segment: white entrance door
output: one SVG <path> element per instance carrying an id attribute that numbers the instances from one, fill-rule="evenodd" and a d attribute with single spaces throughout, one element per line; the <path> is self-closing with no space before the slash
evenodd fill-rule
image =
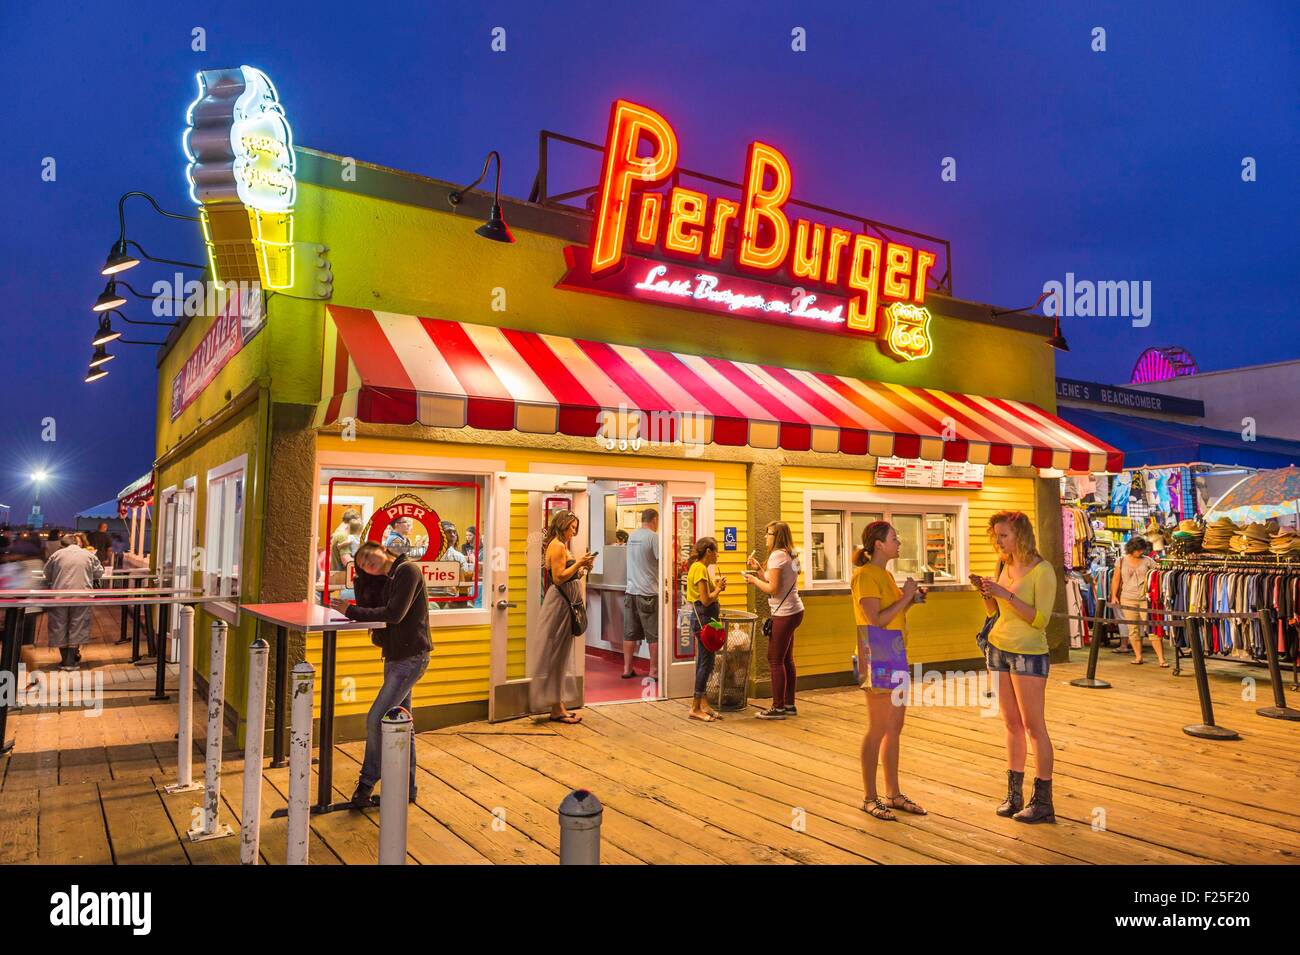
<path id="1" fill-rule="evenodd" d="M 703 484 L 671 480 L 665 487 L 664 512 L 661 518 L 661 575 L 663 579 L 663 599 L 661 615 L 660 672 L 667 675 L 659 695 L 670 698 L 680 698 L 694 695 L 694 642 L 690 631 L 691 607 L 685 586 L 688 558 L 696 539 L 713 533 L 713 518 L 711 504 Z"/>
<path id="2" fill-rule="evenodd" d="M 498 472 L 493 479 L 491 580 L 488 604 L 492 612 L 492 634 L 490 663 L 489 720 L 496 721 L 512 719 L 529 713 L 528 693 L 533 664 L 541 650 L 542 640 L 535 628 L 541 603 L 542 561 L 541 549 L 547 511 L 569 503 L 580 520 L 580 531 L 571 546 L 576 555 L 586 552 L 588 544 L 588 501 L 586 476 L 575 475 Z M 584 641 L 575 638 L 571 666 L 577 678 L 577 697 L 565 701 L 567 706 L 581 706 L 584 663 Z"/>

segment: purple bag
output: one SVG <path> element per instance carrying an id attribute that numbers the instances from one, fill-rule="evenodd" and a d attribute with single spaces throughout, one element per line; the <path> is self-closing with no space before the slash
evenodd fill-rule
<path id="1" fill-rule="evenodd" d="M 909 670 L 906 650 L 902 631 L 887 629 L 869 625 L 858 625 L 857 630 L 858 656 L 859 664 L 866 663 L 866 675 L 860 685 L 864 688 L 892 690 L 908 677 Z"/>

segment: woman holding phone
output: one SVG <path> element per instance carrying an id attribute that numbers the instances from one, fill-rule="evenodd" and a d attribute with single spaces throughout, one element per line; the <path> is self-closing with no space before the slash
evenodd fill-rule
<path id="1" fill-rule="evenodd" d="M 773 694 L 772 707 L 756 714 L 759 719 L 783 719 L 797 715 L 795 703 L 795 668 L 793 653 L 795 632 L 803 621 L 804 607 L 796 586 L 798 570 L 791 531 L 787 523 L 778 521 L 767 524 L 765 535 L 766 545 L 769 553 L 764 576 L 754 573 L 762 567 L 752 554 L 747 562 L 746 580 L 769 597 L 772 626 L 768 641 L 768 652 Z"/>
<path id="2" fill-rule="evenodd" d="M 1008 761 L 1008 796 L 995 812 L 1025 823 L 1055 822 L 1052 789 L 1053 751 L 1044 716 L 1045 688 L 1050 667 L 1046 629 L 1056 598 L 1056 576 L 1050 564 L 1037 553 L 1033 527 L 1023 512 L 1005 511 L 992 515 L 988 527 L 989 538 L 1002 563 L 997 581 L 971 575 L 972 582 L 979 588 L 988 615 L 999 615 L 988 633 L 987 668 L 992 673 L 1005 726 Z M 1036 776 L 1029 806 L 1024 806 L 1023 786 L 1028 740 L 1033 742 L 1036 761 Z"/>
<path id="3" fill-rule="evenodd" d="M 906 711 L 906 692 L 901 702 L 895 701 L 892 689 L 872 687 L 868 661 L 858 661 L 862 672 L 868 673 L 863 684 L 868 708 L 868 729 L 862 740 L 860 755 L 865 796 L 862 809 L 878 820 L 896 821 L 894 810 L 917 815 L 926 815 L 927 811 L 901 793 L 898 774 L 900 738 Z M 924 600 L 924 593 L 910 576 L 900 589 L 887 565 L 899 555 L 900 542 L 897 532 L 887 521 L 870 522 L 863 530 L 861 544 L 853 553 L 854 570 L 851 587 L 856 625 L 901 631 L 907 647 L 906 613 L 912 604 Z M 886 796 L 880 799 L 876 785 L 876 769 L 883 752 Z"/>
<path id="4" fill-rule="evenodd" d="M 538 625 L 543 644 L 530 685 L 530 707 L 534 713 L 549 709 L 551 721 L 572 724 L 581 723 L 581 717 L 565 709 L 564 698 L 572 696 L 576 689 L 574 675 L 567 669 L 572 657 L 573 628 L 572 603 L 586 599 L 580 582 L 591 570 L 596 555 L 589 553 L 575 560 L 568 547 L 579 528 L 579 519 L 572 511 L 565 509 L 554 514 L 542 543 L 544 592 Z"/>

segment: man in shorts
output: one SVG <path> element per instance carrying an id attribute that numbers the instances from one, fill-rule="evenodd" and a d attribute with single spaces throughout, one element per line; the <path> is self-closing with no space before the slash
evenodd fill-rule
<path id="1" fill-rule="evenodd" d="M 658 512 L 652 507 L 642 511 L 642 525 L 630 535 L 627 545 L 626 564 L 627 584 L 624 599 L 624 640 L 623 644 L 624 664 L 623 679 L 636 677 L 632 662 L 642 640 L 649 643 L 650 669 L 649 680 L 657 680 L 659 625 L 660 556 Z"/>

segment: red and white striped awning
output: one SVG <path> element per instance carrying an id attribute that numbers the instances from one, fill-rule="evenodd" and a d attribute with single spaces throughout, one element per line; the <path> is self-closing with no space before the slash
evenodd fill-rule
<path id="1" fill-rule="evenodd" d="M 317 428 L 349 417 L 358 421 L 588 436 L 607 434 L 638 416 L 641 436 L 716 444 L 1088 471 L 1119 471 L 1122 453 L 1037 407 L 1024 402 L 867 381 L 828 374 L 430 318 L 332 305 L 327 307 L 321 402 L 316 418 Z"/>

